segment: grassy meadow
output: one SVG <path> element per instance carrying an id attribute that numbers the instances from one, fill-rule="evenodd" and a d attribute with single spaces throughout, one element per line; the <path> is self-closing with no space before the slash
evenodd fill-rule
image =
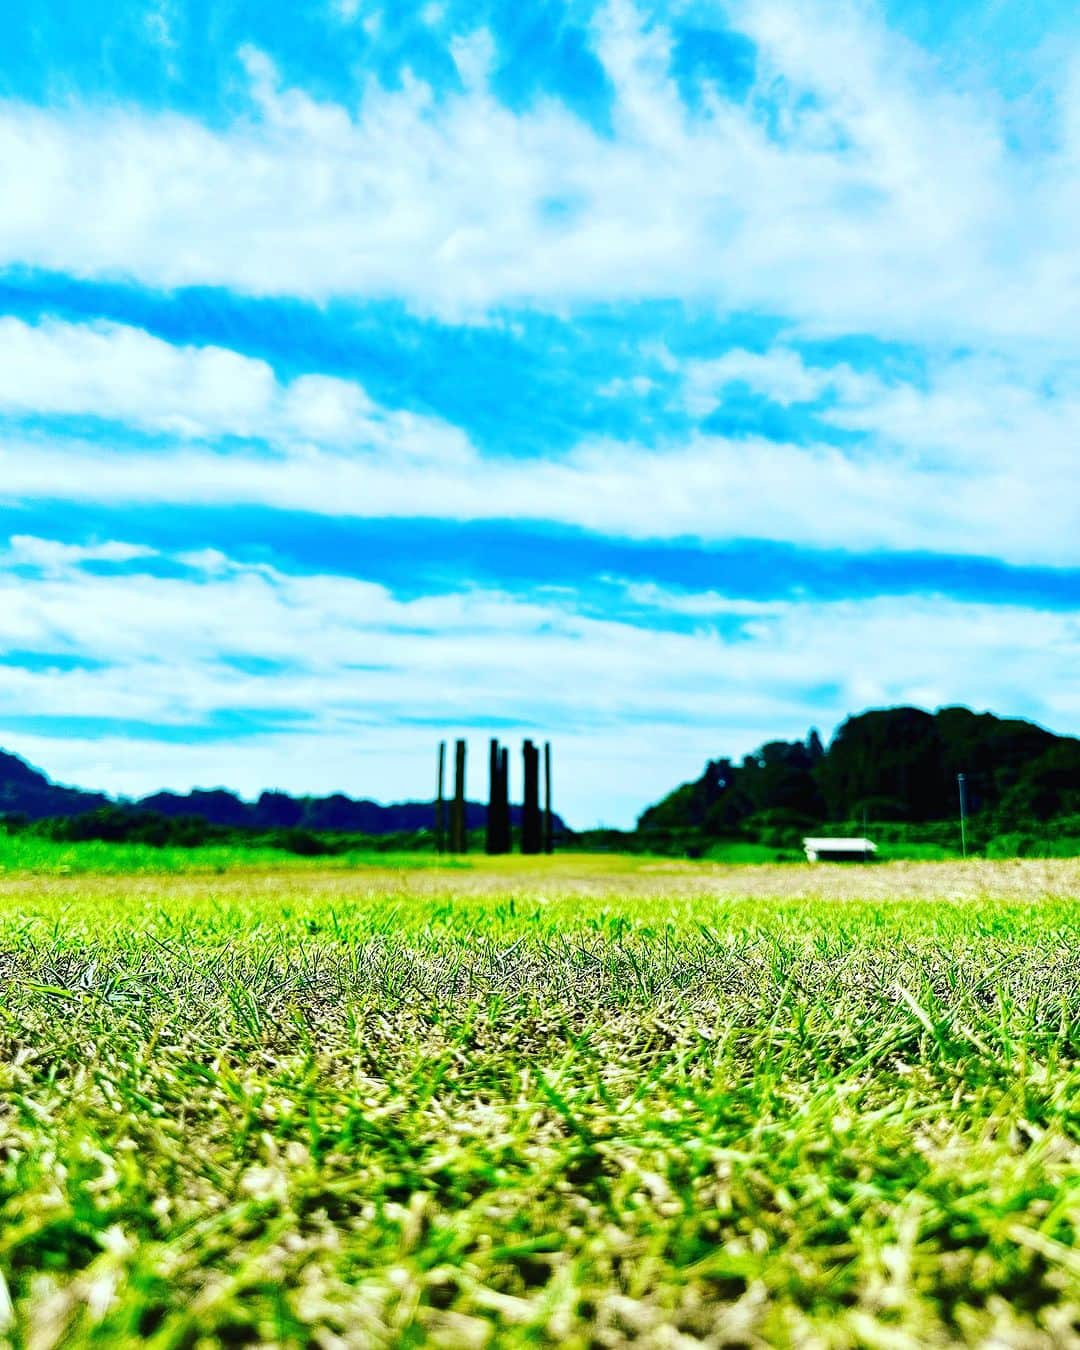
<path id="1" fill-rule="evenodd" d="M 572 1346 L 1069 1346 L 1080 1340 L 1080 862 L 885 863 L 874 867 L 728 866 L 638 858 L 320 860 L 17 841 L 0 849 L 0 1340 L 41 1350 L 57 1345 Z"/>

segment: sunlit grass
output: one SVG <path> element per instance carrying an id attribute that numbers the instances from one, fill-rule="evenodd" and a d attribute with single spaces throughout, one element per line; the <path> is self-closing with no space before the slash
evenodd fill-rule
<path id="1" fill-rule="evenodd" d="M 2 1113 L 0 1120 L 0 1320 L 8 1337 L 39 1347 L 57 1344 L 584 1345 L 1066 1345 L 1080 1337 L 1080 867 L 1072 862 L 732 868 L 644 859 L 468 860 L 458 867 L 320 866 L 188 857 L 183 874 L 102 875 L 84 853 L 68 875 L 38 863 L 0 878 Z"/>

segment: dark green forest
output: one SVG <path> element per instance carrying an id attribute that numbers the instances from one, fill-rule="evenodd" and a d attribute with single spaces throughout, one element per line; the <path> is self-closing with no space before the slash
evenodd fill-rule
<path id="1" fill-rule="evenodd" d="M 803 741 L 771 741 L 737 763 L 727 757 L 708 761 L 699 779 L 683 784 L 640 815 L 637 834 L 660 851 L 700 852 L 723 840 L 748 840 L 781 848 L 797 847 L 802 834 L 825 825 L 878 838 L 950 846 L 958 842 L 959 773 L 966 776 L 969 842 L 973 850 L 1024 853 L 1049 842 L 1070 840 L 1080 850 L 1080 739 L 1056 735 L 1030 722 L 952 706 L 930 713 L 910 706 L 864 712 L 846 719 L 827 748 L 815 730 Z"/>

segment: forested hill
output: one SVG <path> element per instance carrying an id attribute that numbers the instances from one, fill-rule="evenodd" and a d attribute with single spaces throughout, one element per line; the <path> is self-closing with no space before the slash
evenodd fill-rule
<path id="1" fill-rule="evenodd" d="M 805 741 L 772 741 L 738 763 L 723 758 L 708 762 L 700 778 L 678 788 L 643 813 L 637 827 L 644 832 L 691 830 L 719 838 L 739 831 L 748 822 L 765 818 L 795 822 L 892 821 L 926 822 L 955 818 L 958 808 L 957 774 L 966 774 L 970 812 L 994 817 L 999 828 L 1023 828 L 1031 823 L 1080 813 L 1080 739 L 1058 736 L 1030 722 L 950 706 L 932 714 L 910 706 L 864 712 L 845 721 L 827 749 L 813 730 Z"/>

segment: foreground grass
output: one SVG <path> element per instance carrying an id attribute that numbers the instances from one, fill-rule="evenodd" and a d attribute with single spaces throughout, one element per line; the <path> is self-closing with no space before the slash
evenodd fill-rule
<path id="1" fill-rule="evenodd" d="M 1070 863 L 728 869 L 640 860 L 515 860 L 451 870 L 257 869 L 167 876 L 9 875 L 0 879 L 0 1336 L 36 1347 L 64 1344 L 569 1345 L 1072 1345 L 1080 1332 L 1080 866 Z"/>

